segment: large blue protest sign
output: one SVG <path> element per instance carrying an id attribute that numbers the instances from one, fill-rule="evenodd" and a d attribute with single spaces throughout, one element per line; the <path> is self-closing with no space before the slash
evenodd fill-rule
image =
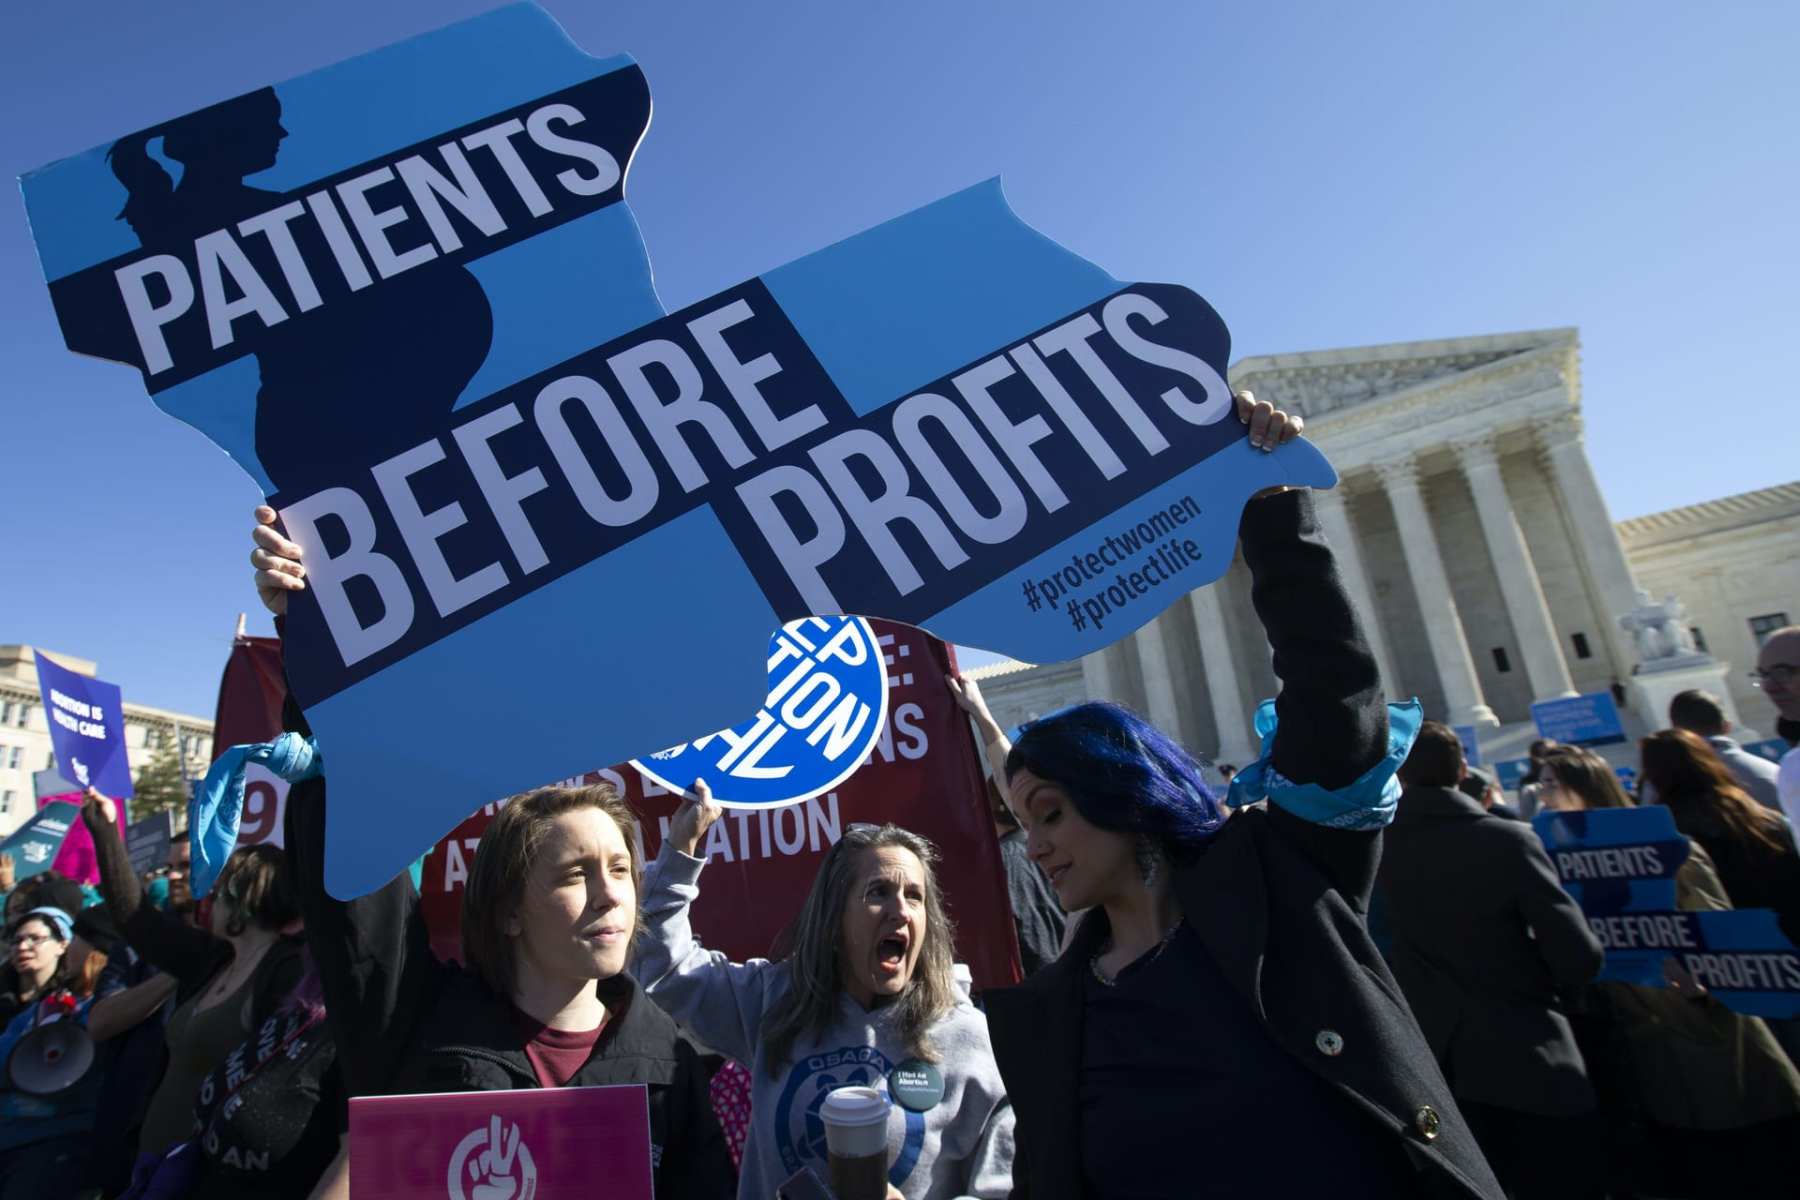
<path id="1" fill-rule="evenodd" d="M 651 117 L 647 81 L 629 57 L 595 59 L 577 49 L 541 8 L 520 4 L 142 129 L 26 175 L 21 189 L 64 338 L 72 350 L 136 366 L 157 405 L 207 434 L 265 488 L 304 488 L 324 457 L 371 463 L 417 440 L 412 433 L 475 398 L 661 314 L 637 224 L 622 199 L 627 168 Z"/>
<path id="2" fill-rule="evenodd" d="M 79 814 L 79 808 L 74 804 L 54 803 L 45 806 L 0 843 L 0 854 L 10 855 L 14 861 L 15 879 L 21 881 L 51 868 L 64 840 Z"/>
<path id="3" fill-rule="evenodd" d="M 1534 828 L 1542 839 L 1564 887 L 1577 902 L 1606 953 L 1600 979 L 1663 987 L 1670 958 L 1728 1007 L 1750 1015 L 1784 1018 L 1800 1015 L 1800 952 L 1788 941 L 1770 910 L 1676 911 L 1676 878 L 1689 853 L 1689 842 L 1677 831 L 1670 811 L 1660 805 L 1578 812 L 1542 812 L 1533 819 Z"/>
<path id="4" fill-rule="evenodd" d="M 1570 745 L 1587 746 L 1613 743 L 1626 740 L 1616 703 L 1609 693 L 1602 692 L 1531 704 L 1532 719 L 1541 737 Z"/>
<path id="5" fill-rule="evenodd" d="M 1331 486 L 1336 475 L 1310 444 L 1254 452 L 1230 412 L 1227 327 L 1201 297 L 1180 286 L 1120 282 L 1014 217 L 994 181 L 960 192 L 660 319 L 622 194 L 624 168 L 649 106 L 635 66 L 586 59 L 533 8 L 513 8 L 277 88 L 242 99 L 199 125 L 230 131 L 238 208 L 198 205 L 184 226 L 152 186 L 131 192 L 126 223 L 148 225 L 144 241 L 81 233 L 49 210 L 68 200 L 95 222 L 143 148 L 203 157 L 212 143 L 177 121 L 113 146 L 32 175 L 25 189 L 69 344 L 140 366 L 160 405 L 203 428 L 275 489 L 287 533 L 304 547 L 311 589 L 293 599 L 287 631 L 289 677 L 331 764 L 327 886 L 349 896 L 382 884 L 470 810 L 495 797 L 742 723 L 766 698 L 768 637 L 790 620 L 847 613 L 906 621 L 947 639 L 1048 663 L 1111 644 L 1228 568 L 1243 503 L 1269 485 Z M 478 727 L 487 753 L 447 752 Z M 555 240 L 576 227 L 594 234 L 573 253 Z"/>
<path id="6" fill-rule="evenodd" d="M 1215 313 L 1191 290 L 1159 284 L 1123 285 L 1022 225 L 992 183 L 959 194 L 662 319 L 467 407 L 412 449 L 370 469 L 350 466 L 320 491 L 276 497 L 288 534 L 305 548 L 310 588 L 290 606 L 288 677 L 330 759 L 334 798 L 356 788 L 356 821 L 336 824 L 328 886 L 348 894 L 374 886 L 482 798 L 742 722 L 764 699 L 768 631 L 809 614 L 854 613 L 906 621 L 944 638 L 1042 662 L 1074 658 L 1123 637 L 1229 566 L 1242 504 L 1264 486 L 1334 483 L 1331 467 L 1303 441 L 1268 455 L 1248 446 L 1224 381 L 1229 338 Z M 478 726 L 510 754 L 475 762 L 433 750 L 448 731 Z M 672 680 L 685 686 L 572 687 L 572 680 Z M 528 704 L 493 704 L 497 692 L 531 698 Z"/>
<path id="7" fill-rule="evenodd" d="M 59 773 L 72 780 L 79 788 L 94 787 L 110 797 L 121 798 L 132 796 L 132 784 L 125 741 L 121 693 L 118 686 L 62 668 L 41 651 L 35 655 L 41 697 Z"/>
<path id="8" fill-rule="evenodd" d="M 836 788 L 867 759 L 879 740 L 887 718 L 888 673 L 881 646 L 868 622 L 860 618 L 812 617 L 789 623 L 769 639 L 767 699 L 754 717 L 733 727 L 633 761 L 631 766 L 661 786 L 682 794 L 703 777 L 718 802 L 729 807 L 771 807 L 803 801 Z"/>

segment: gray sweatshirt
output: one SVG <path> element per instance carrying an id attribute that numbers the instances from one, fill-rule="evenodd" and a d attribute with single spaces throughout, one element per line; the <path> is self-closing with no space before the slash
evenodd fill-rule
<path id="1" fill-rule="evenodd" d="M 910 1058 L 890 1007 L 868 1012 L 846 994 L 840 994 L 836 1021 L 819 1037 L 804 1035 L 795 1043 L 792 1059 L 772 1073 L 763 1053 L 762 1026 L 766 1015 L 784 1000 L 792 986 L 788 963 L 756 959 L 739 965 L 699 945 L 687 918 L 704 862 L 665 846 L 644 879 L 641 914 L 644 930 L 631 970 L 658 1005 L 710 1047 L 747 1065 L 754 1076 L 750 1133 L 745 1148 L 738 1195 L 743 1200 L 771 1200 L 780 1184 L 805 1165 L 828 1183 L 825 1139 L 817 1108 L 836 1086 L 864 1085 L 888 1092 L 888 1073 Z M 942 1101 L 925 1113 L 906 1112 L 896 1103 L 889 1116 L 890 1181 L 910 1200 L 1005 1197 L 1012 1191 L 1013 1117 L 995 1062 L 984 1015 L 961 999 L 955 1008 L 929 1030 L 945 1085 Z"/>

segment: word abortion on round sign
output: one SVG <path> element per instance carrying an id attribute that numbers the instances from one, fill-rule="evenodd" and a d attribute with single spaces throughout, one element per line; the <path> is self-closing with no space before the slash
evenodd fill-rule
<path id="1" fill-rule="evenodd" d="M 1332 486 L 1336 474 L 1308 443 L 1256 452 L 1231 414 L 1226 324 L 1187 287 L 1120 281 L 1023 224 L 990 180 L 664 315 L 624 187 L 651 104 L 634 62 L 585 56 L 534 6 L 518 5 L 151 127 L 28 175 L 23 191 L 66 342 L 138 368 L 158 406 L 203 430 L 261 483 L 307 560 L 309 589 L 292 597 L 286 634 L 291 687 L 332 763 L 331 804 L 353 815 L 328 824 L 326 886 L 343 897 L 372 890 L 487 799 L 742 723 L 768 692 L 763 650 L 773 630 L 806 617 L 850 614 L 908 622 L 944 638 L 1042 663 L 1076 658 L 1128 634 L 1228 567 L 1243 503 L 1271 485 Z M 483 728 L 499 753 L 470 757 L 396 755 L 459 728 Z"/>
<path id="2" fill-rule="evenodd" d="M 705 778 L 718 802 L 729 807 L 763 807 L 796 803 L 823 794 L 838 786 L 869 757 L 886 726 L 889 669 L 873 629 L 863 618 L 811 617 L 790 623 L 770 638 L 768 696 L 754 719 L 632 762 L 633 768 L 668 790 L 684 793 L 696 779 Z"/>
<path id="3" fill-rule="evenodd" d="M 1660 805 L 1579 812 L 1542 812 L 1533 821 L 1565 888 L 1580 906 L 1606 955 L 1600 978 L 1652 987 L 1666 985 L 1665 963 L 1672 958 L 1726 1006 L 1746 1014 L 1777 1018 L 1800 1016 L 1800 951 L 1789 942 L 1769 910 L 1676 911 L 1676 876 L 1691 852 L 1668 810 Z"/>

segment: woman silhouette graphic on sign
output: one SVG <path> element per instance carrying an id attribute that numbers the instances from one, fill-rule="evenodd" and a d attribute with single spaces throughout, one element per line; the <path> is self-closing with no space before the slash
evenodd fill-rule
<path id="1" fill-rule="evenodd" d="M 481 285 L 467 267 L 438 258 L 356 291 L 346 282 L 324 237 L 310 219 L 287 224 L 316 285 L 321 303 L 304 313 L 292 296 L 280 295 L 288 319 L 268 329 L 247 317 L 235 327 L 260 366 L 254 445 L 263 470 L 279 490 L 299 493 L 342 476 L 343 466 L 368 466 L 422 440 L 436 422 L 448 414 L 486 357 L 494 334 L 491 307 Z M 273 167 L 288 131 L 281 124 L 281 105 L 272 88 L 264 88 L 121 139 L 108 152 L 110 167 L 128 194 L 120 216 L 146 246 L 163 245 L 192 262 L 192 239 L 277 208 L 290 197 L 247 185 L 244 178 Z M 236 239 L 262 280 L 278 289 L 286 278 L 267 237 Z M 162 156 L 183 167 L 177 183 L 148 150 L 158 137 Z"/>

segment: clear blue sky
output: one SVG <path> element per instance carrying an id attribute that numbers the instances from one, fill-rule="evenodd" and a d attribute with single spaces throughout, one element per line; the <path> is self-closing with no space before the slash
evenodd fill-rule
<path id="1" fill-rule="evenodd" d="M 656 116 L 628 183 L 667 307 L 676 307 L 995 173 L 1024 219 L 1122 278 L 1183 282 L 1209 297 L 1234 330 L 1235 356 L 1565 325 L 1581 327 L 1590 455 L 1616 518 L 1800 478 L 1791 363 L 1796 340 L 1800 175 L 1800 7 L 1786 2 L 1697 8 L 1619 3 L 1505 5 L 957 2 L 547 3 L 585 50 L 634 54 L 649 76 Z M 0 529 L 0 636 L 94 658 L 130 699 L 210 715 L 236 612 L 266 630 L 247 577 L 250 481 L 199 435 L 156 411 L 130 369 L 73 357 L 62 348 L 15 189 L 0 195 L 0 454 L 7 501 Z M 280 5 L 242 0 L 10 4 L 0 21 L 0 169 L 12 176 L 143 126 L 487 9 L 479 0 L 318 0 Z"/>

